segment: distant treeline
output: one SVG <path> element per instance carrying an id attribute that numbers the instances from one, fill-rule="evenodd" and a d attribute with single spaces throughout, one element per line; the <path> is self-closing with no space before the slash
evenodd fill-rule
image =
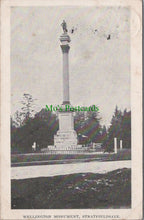
<path id="1" fill-rule="evenodd" d="M 17 111 L 13 117 L 11 117 L 11 153 L 27 153 L 32 151 L 32 145 L 35 141 L 37 145 L 37 151 L 40 151 L 40 149 L 54 144 L 54 136 L 59 128 L 58 118 L 57 113 L 49 111 L 43 109 L 37 113 L 34 112 L 34 101 L 31 95 L 27 94 L 24 94 L 22 102 L 22 107 L 21 111 Z M 92 142 L 99 143 L 101 142 L 103 147 L 105 151 L 113 151 L 113 141 L 114 137 L 118 137 L 118 141 L 123 139 L 123 148 L 131 148 L 131 112 L 125 109 L 123 112 L 116 107 L 111 121 L 111 125 L 106 129 L 106 126 L 101 126 L 100 121 L 99 112 L 91 112 L 93 111 L 87 112 L 74 112 L 74 126 L 76 131 L 78 135 L 78 143 L 83 145 L 87 145 Z"/>

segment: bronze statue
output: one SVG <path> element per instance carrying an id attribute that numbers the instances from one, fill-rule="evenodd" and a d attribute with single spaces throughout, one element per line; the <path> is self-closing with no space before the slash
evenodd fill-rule
<path id="1" fill-rule="evenodd" d="M 63 22 L 61 25 L 65 34 L 66 33 L 68 32 L 67 27 L 67 25 L 64 19 Z"/>

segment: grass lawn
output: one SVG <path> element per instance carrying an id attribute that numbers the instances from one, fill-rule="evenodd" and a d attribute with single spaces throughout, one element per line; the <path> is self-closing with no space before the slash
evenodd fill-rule
<path id="1" fill-rule="evenodd" d="M 20 163 L 17 165 L 25 165 L 24 163 L 28 164 L 26 163 L 30 162 L 43 161 L 50 161 L 45 164 L 62 163 L 66 163 L 64 162 L 70 163 L 74 161 L 75 160 L 77 160 L 77 162 L 88 161 L 93 161 L 97 160 L 102 161 L 123 160 L 130 160 L 131 158 L 131 153 L 130 149 L 124 149 L 120 151 L 119 150 L 117 154 L 80 154 L 73 154 L 65 155 L 67 154 L 61 155 L 52 155 L 39 153 L 31 154 L 16 154 L 11 156 L 11 160 L 12 166 L 16 163 Z M 31 164 L 34 165 L 36 165 L 36 163 Z M 20 164 L 21 163 L 22 163 L 24 164 Z"/>
<path id="2" fill-rule="evenodd" d="M 91 173 L 79 174 L 74 174 L 61 176 L 36 178 L 19 180 L 11 180 L 11 205 L 12 209 L 86 209 L 91 208 L 95 209 L 102 208 L 131 208 L 131 169 L 125 169 L 120 169 L 104 174 L 95 174 Z"/>

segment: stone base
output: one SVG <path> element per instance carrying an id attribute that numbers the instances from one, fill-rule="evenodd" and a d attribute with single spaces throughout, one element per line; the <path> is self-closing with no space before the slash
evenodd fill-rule
<path id="1" fill-rule="evenodd" d="M 60 129 L 54 137 L 54 147 L 55 145 L 57 149 L 69 150 L 76 149 L 77 147 L 77 135 L 75 131 L 74 130 L 68 131 L 60 131 Z"/>
<path id="2" fill-rule="evenodd" d="M 73 113 L 71 112 L 59 112 L 59 130 L 55 136 L 54 134 L 54 146 L 56 150 L 72 150 L 79 149 L 78 145 L 77 144 L 77 134 L 75 130 L 74 129 L 74 122 Z"/>

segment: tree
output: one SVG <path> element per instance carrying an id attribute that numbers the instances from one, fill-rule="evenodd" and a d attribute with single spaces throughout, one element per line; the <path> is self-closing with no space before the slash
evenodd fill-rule
<path id="1" fill-rule="evenodd" d="M 76 130 L 77 134 L 82 134 L 82 129 L 84 125 L 85 119 L 85 113 L 80 111 L 81 112 L 75 112 L 74 121 L 74 129 Z"/>
<path id="2" fill-rule="evenodd" d="M 101 130 L 101 138 L 100 142 L 104 143 L 106 141 L 107 135 L 107 130 L 105 125 L 104 124 Z"/>
<path id="3" fill-rule="evenodd" d="M 32 96 L 33 95 L 28 94 L 24 93 L 26 94 L 23 94 L 23 100 L 21 101 L 22 105 L 23 105 L 21 109 L 22 109 L 22 113 L 21 113 L 23 117 L 24 118 L 23 123 L 25 123 L 33 116 L 35 112 L 34 108 L 35 104 L 34 105 L 34 100 L 35 100 L 37 99 L 33 99 Z"/>
<path id="4" fill-rule="evenodd" d="M 123 113 L 122 113 L 121 109 L 120 111 L 116 105 L 116 107 L 114 113 L 114 114 L 112 117 L 111 124 L 109 128 L 108 129 L 107 136 L 105 140 L 103 142 L 103 146 L 105 149 L 105 151 L 112 152 L 114 148 L 114 137 L 116 137 L 118 142 L 119 143 L 121 139 L 122 141 L 123 139 L 123 146 L 126 148 L 130 148 L 131 146 L 131 111 L 127 112 L 126 108 Z M 118 145 L 119 148 L 119 144 Z"/>
<path id="5" fill-rule="evenodd" d="M 97 111 L 95 111 L 89 110 L 91 111 L 81 112 L 76 112 L 75 117 L 75 130 L 77 131 L 78 137 L 79 135 L 82 139 L 82 136 L 84 140 L 82 140 L 79 143 L 84 143 L 99 142 L 100 140 L 101 134 L 101 130 L 99 114 Z M 92 105 L 91 107 L 93 107 Z"/>
<path id="6" fill-rule="evenodd" d="M 21 127 L 23 125 L 23 121 L 24 119 L 22 114 L 23 113 L 17 110 L 14 115 L 12 119 L 12 122 L 15 127 Z"/>
<path id="7" fill-rule="evenodd" d="M 125 108 L 122 118 L 122 123 L 121 121 L 122 126 L 121 124 L 122 127 L 121 138 L 123 141 L 123 146 L 126 148 L 131 148 L 131 111 L 127 111 Z"/>
<path id="8" fill-rule="evenodd" d="M 87 111 L 86 114 L 86 118 L 84 130 L 85 131 L 85 135 L 88 136 L 88 140 L 89 144 L 91 142 L 100 142 L 101 134 L 101 128 L 100 121 L 99 112 L 95 111 Z M 91 107 L 93 107 L 92 105 Z"/>
<path id="9" fill-rule="evenodd" d="M 53 145 L 54 137 L 54 135 L 58 129 L 58 120 L 55 113 L 50 112 L 52 111 L 47 111 L 44 109 L 43 108 L 40 112 L 36 113 L 34 117 L 29 119 L 23 126 L 19 127 L 14 131 L 14 128 L 11 132 L 12 153 L 27 153 L 32 151 L 32 145 L 35 141 L 38 146 L 39 144 L 39 150 L 48 146 L 49 145 Z"/>

